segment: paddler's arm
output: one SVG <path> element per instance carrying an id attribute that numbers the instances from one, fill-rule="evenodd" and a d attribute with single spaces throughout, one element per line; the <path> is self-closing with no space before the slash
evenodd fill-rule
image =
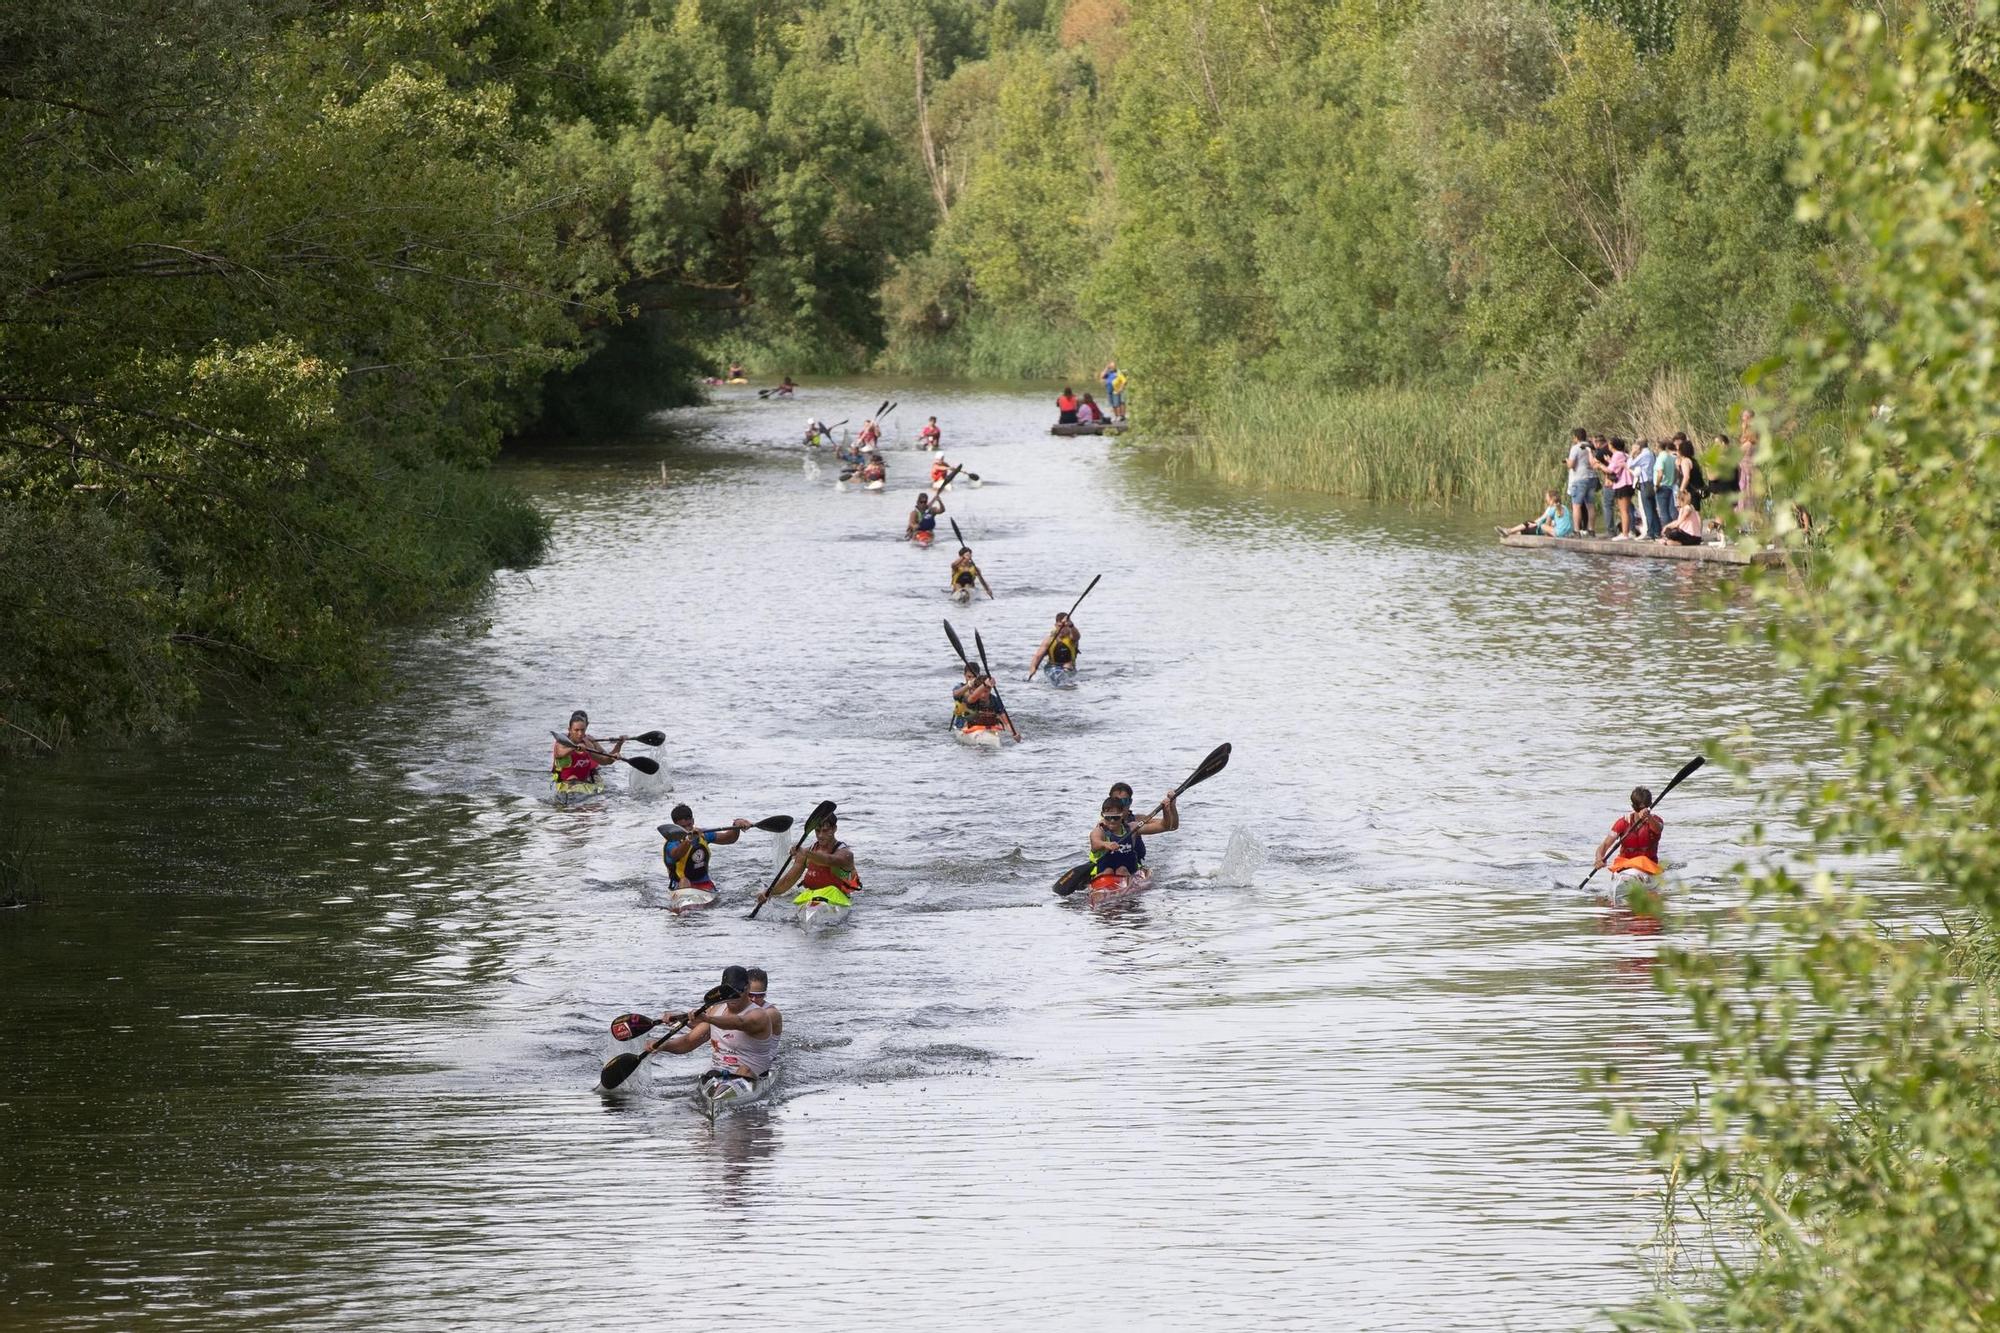
<path id="1" fill-rule="evenodd" d="M 1043 640 L 1030 666 L 1026 679 L 1032 681 L 1043 660 L 1049 655 L 1055 635 L 1051 634 Z"/>
<path id="2" fill-rule="evenodd" d="M 742 830 L 750 827 L 750 821 L 739 817 L 727 828 L 709 831 L 708 836 L 711 842 L 722 846 L 738 842 Z"/>
<path id="3" fill-rule="evenodd" d="M 1607 855 L 1614 844 L 1618 841 L 1621 836 L 1619 832 L 1615 831 L 1606 836 L 1597 849 L 1593 866 L 1600 867 L 1607 863 Z"/>
<path id="4" fill-rule="evenodd" d="M 806 863 L 837 869 L 851 873 L 855 864 L 851 849 L 843 847 L 831 854 L 821 852 L 811 848 L 804 849 L 804 859 Z"/>
<path id="5" fill-rule="evenodd" d="M 649 1044 L 648 1050 L 664 1051 L 670 1054 L 684 1054 L 694 1050 L 706 1043 L 709 1037 L 709 1023 L 697 1020 L 692 1026 L 666 1039 Z M 680 1015 L 662 1016 L 668 1021 L 679 1021 Z"/>
<path id="6" fill-rule="evenodd" d="M 1181 826 L 1175 796 L 1171 793 L 1164 798 L 1162 812 L 1138 828 L 1140 834 L 1152 834 L 1176 831 Z"/>
<path id="7" fill-rule="evenodd" d="M 1093 826 L 1090 837 L 1090 847 L 1093 852 L 1109 852 L 1117 850 L 1119 844 L 1105 837 L 1101 822 Z"/>
<path id="8" fill-rule="evenodd" d="M 718 1029 L 743 1032 L 754 1037 L 769 1036 L 775 1012 L 767 1007 L 760 1006 L 735 1015 L 724 1009 L 718 1009 L 709 1015 L 707 1021 L 708 1026 Z"/>

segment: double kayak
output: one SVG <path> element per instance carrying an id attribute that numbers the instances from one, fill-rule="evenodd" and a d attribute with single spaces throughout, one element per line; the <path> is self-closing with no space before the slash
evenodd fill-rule
<path id="1" fill-rule="evenodd" d="M 1151 888 L 1153 884 L 1153 877 L 1150 871 L 1142 867 L 1137 871 L 1129 873 L 1115 871 L 1097 876 L 1090 881 L 1087 893 L 1087 902 L 1093 907 L 1135 896 Z"/>
<path id="2" fill-rule="evenodd" d="M 746 1105 L 764 1098 L 774 1089 L 778 1080 L 778 1072 L 775 1067 L 761 1076 L 729 1073 L 718 1070 L 707 1071 L 697 1082 L 694 1094 L 696 1103 L 710 1120 L 732 1107 Z"/>
<path id="3" fill-rule="evenodd" d="M 597 798 L 605 792 L 606 787 L 601 777 L 594 777 L 587 781 L 564 781 L 552 774 L 549 778 L 549 801 L 559 807 L 573 806 Z"/>
<path id="4" fill-rule="evenodd" d="M 1000 724 L 972 724 L 954 728 L 956 739 L 962 744 L 996 750 L 1001 748 L 1004 729 Z"/>

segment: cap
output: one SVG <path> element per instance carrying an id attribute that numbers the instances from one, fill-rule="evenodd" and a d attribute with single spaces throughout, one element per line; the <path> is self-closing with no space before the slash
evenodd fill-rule
<path id="1" fill-rule="evenodd" d="M 749 979 L 747 971 L 742 965 L 729 965 L 723 970 L 719 987 L 726 992 L 729 998 L 742 995 L 747 989 Z"/>

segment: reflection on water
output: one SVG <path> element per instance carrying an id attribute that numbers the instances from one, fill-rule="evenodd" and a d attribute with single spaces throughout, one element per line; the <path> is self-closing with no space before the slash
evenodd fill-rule
<path id="1" fill-rule="evenodd" d="M 254 722 L 214 719 L 184 748 L 51 764 L 19 799 L 47 821 L 65 875 L 51 908 L 0 919 L 0 1192 L 0 1299 L 12 1322 L 74 1328 L 664 1325 L 696 1307 L 754 1307 L 770 1325 L 908 1326 L 967 1311 L 1000 1323 L 1207 1326 L 1255 1308 L 1261 1321 L 1404 1328 L 1565 1326 L 1636 1295 L 1654 1212 L 1629 1146 L 1612 1139 L 1576 1071 L 1614 1058 L 1642 1092 L 1681 1096 L 1672 1011 L 1643 978 L 1671 923 L 1548 884 L 1576 873 L 1634 782 L 1660 783 L 1708 738 L 1747 726 L 1786 764 L 1818 744 L 1758 650 L 1730 641 L 1743 609 L 1710 605 L 1713 570 L 1496 550 L 1478 520 L 1240 494 L 1170 477 L 1095 440 L 1049 440 L 1040 395 L 898 385 L 887 493 L 838 493 L 794 448 L 803 415 L 854 415 L 889 390 L 872 383 L 778 407 L 741 395 L 679 419 L 680 438 L 535 454 L 510 466 L 560 519 L 547 565 L 501 576 L 475 615 L 406 646 L 397 695 L 289 746 Z M 618 1099 L 591 1092 L 613 1014 L 687 1005 L 732 961 L 765 965 L 786 1018 L 785 1078 L 774 1101 L 705 1121 L 688 1097 L 699 1057 L 657 1057 Z M 790 839 L 715 849 L 721 907 L 667 914 L 655 828 L 682 799 L 707 823 L 806 809 L 834 797 L 868 885 L 850 926 L 815 938 L 745 910 Z M 958 669 L 941 629 L 946 546 L 921 552 L 895 539 L 927 467 L 909 437 L 932 410 L 985 487 L 945 497 L 999 596 L 952 613 L 986 639 L 1027 743 L 990 755 L 951 743 L 945 725 Z M 1050 895 L 1112 781 L 1130 780 L 1149 805 L 1226 738 L 1232 766 L 1186 797 L 1183 830 L 1153 842 L 1161 888 L 1096 912 Z M 547 731 L 583 705 L 603 732 L 663 727 L 672 788 L 558 812 L 541 803 Z M 1683 911 L 1722 911 L 1750 804 L 1722 775 L 1704 774 L 1664 808 Z M 1097 573 L 1078 690 L 1018 682 L 1049 620 Z"/>

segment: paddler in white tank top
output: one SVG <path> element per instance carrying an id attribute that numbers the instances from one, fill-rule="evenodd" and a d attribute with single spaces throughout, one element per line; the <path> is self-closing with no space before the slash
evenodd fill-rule
<path id="1" fill-rule="evenodd" d="M 702 1078 L 760 1078 L 774 1067 L 782 1031 L 782 1015 L 778 1008 L 761 999 L 768 980 L 763 971 L 732 965 L 723 970 L 720 986 L 723 998 L 689 1016 L 692 1020 L 688 1028 L 661 1044 L 658 1049 L 675 1054 L 689 1053 L 706 1044 L 710 1049 L 711 1067 Z M 678 1022 L 684 1015 L 670 1014 L 660 1016 L 663 1023 Z"/>

